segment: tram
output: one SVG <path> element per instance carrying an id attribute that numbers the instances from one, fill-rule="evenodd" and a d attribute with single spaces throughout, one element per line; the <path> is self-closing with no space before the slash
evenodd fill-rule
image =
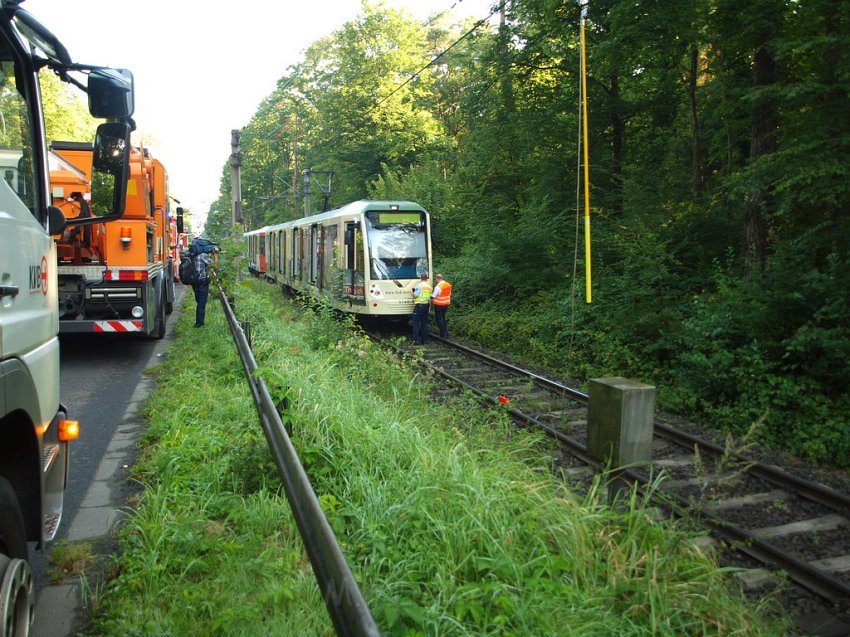
<path id="1" fill-rule="evenodd" d="M 326 299 L 337 309 L 362 315 L 383 316 L 411 315 L 413 310 L 412 290 L 418 283 L 422 274 L 431 275 L 431 232 L 428 212 L 418 204 L 407 201 L 374 201 L 360 200 L 324 213 L 265 227 L 245 233 L 249 269 L 255 274 L 277 282 L 295 291 Z"/>

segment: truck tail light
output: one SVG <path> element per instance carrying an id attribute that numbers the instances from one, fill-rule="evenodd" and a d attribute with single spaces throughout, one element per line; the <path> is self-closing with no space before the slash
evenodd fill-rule
<path id="1" fill-rule="evenodd" d="M 58 436 L 60 441 L 64 442 L 76 439 L 79 437 L 80 431 L 79 422 L 75 420 L 60 420 L 59 425 Z"/>

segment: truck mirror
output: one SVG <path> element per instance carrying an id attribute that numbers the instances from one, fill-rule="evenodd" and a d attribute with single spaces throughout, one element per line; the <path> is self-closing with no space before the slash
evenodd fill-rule
<path id="1" fill-rule="evenodd" d="M 130 125 L 124 122 L 109 122 L 98 126 L 94 147 L 92 181 L 92 210 L 97 217 L 105 213 L 111 218 L 118 218 L 123 215 L 125 205 L 129 172 L 130 136 Z"/>
<path id="2" fill-rule="evenodd" d="M 184 213 L 184 209 L 179 206 L 176 210 L 176 229 L 178 234 L 184 233 L 184 219 L 183 217 Z"/>
<path id="3" fill-rule="evenodd" d="M 132 73 L 126 69 L 97 68 L 90 71 L 87 86 L 90 113 L 97 118 L 118 119 L 132 117 L 134 110 L 134 83 Z"/>
<path id="4" fill-rule="evenodd" d="M 93 170 L 120 177 L 128 163 L 130 145 L 129 141 L 130 129 L 126 123 L 114 123 L 99 124 L 97 131 L 94 147 Z"/>
<path id="5" fill-rule="evenodd" d="M 130 142 L 130 125 L 126 122 L 108 122 L 98 126 L 97 132 L 93 148 L 91 184 L 91 214 L 67 220 L 68 227 L 109 221 L 122 217 L 125 208 L 129 170 Z"/>
<path id="6" fill-rule="evenodd" d="M 48 206 L 48 234 L 55 236 L 63 233 L 67 226 L 67 222 L 65 217 L 60 208 L 50 205 L 52 206 Z"/>

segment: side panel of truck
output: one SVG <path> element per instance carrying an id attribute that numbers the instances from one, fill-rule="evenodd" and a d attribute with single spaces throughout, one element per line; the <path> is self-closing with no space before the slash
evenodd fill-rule
<path id="1" fill-rule="evenodd" d="M 0 482 L 7 502 L 11 490 L 24 523 L 25 539 L 41 544 L 52 539 L 61 517 L 63 494 L 67 479 L 67 442 L 58 442 L 58 420 L 64 417 L 59 395 L 59 359 L 56 248 L 45 228 L 47 169 L 34 71 L 4 22 L 0 37 L 4 42 L 0 71 L 4 79 L 0 113 L 3 121 L 0 160 L 0 331 Z M 0 534 L 9 533 L 15 524 L 7 519 L 0 521 Z"/>

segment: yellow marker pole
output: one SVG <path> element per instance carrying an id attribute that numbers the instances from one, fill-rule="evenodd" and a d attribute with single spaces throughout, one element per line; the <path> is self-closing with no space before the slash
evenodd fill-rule
<path id="1" fill-rule="evenodd" d="M 581 48 L 581 81 L 583 124 L 583 152 L 585 204 L 584 208 L 585 252 L 586 296 L 586 303 L 592 303 L 591 272 L 591 247 L 590 214 L 589 167 L 587 94 L 586 66 L 585 24 L 588 3 L 584 1 L 582 5 L 580 34 Z"/>

